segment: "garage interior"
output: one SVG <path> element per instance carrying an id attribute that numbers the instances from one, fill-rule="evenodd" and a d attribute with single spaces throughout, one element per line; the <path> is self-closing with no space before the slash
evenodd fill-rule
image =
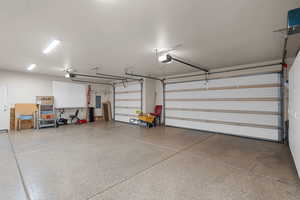
<path id="1" fill-rule="evenodd" d="M 0 70 L 0 177 L 0 199 L 11 200 L 105 200 L 129 199 L 134 200 L 194 200 L 198 199 L 217 200 L 258 200 L 263 199 L 300 200 L 300 151 L 299 116 L 300 84 L 297 78 L 300 73 L 300 5 L 298 0 L 282 0 L 224 1 L 192 0 L 185 2 L 178 0 L 153 1 L 103 0 L 72 1 L 68 0 L 25 1 L 5 0 L 0 2 L 1 41 Z"/>

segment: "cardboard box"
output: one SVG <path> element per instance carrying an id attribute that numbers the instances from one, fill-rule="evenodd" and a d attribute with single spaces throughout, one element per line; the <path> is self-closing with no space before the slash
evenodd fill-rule
<path id="1" fill-rule="evenodd" d="M 54 96 L 37 96 L 36 99 L 37 104 L 44 105 L 53 105 L 54 103 Z"/>
<path id="2" fill-rule="evenodd" d="M 22 130 L 27 129 L 32 129 L 33 127 L 33 121 L 31 120 L 25 120 L 21 122 L 21 128 Z"/>
<path id="3" fill-rule="evenodd" d="M 104 116 L 95 116 L 95 121 L 99 121 L 104 120 L 103 117 Z"/>
<path id="4" fill-rule="evenodd" d="M 55 119 L 55 115 L 53 114 L 42 114 L 41 117 L 43 119 Z"/>

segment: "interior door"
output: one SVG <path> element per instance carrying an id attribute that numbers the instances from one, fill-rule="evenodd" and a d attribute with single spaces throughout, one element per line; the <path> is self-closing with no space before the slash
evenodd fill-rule
<path id="1" fill-rule="evenodd" d="M 5 86 L 1 86 L 0 84 L 0 132 L 7 131 L 9 128 L 9 112 L 7 98 L 7 87 Z"/>

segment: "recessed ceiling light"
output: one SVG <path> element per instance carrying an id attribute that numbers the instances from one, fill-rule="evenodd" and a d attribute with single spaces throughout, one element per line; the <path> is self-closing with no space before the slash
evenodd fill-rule
<path id="1" fill-rule="evenodd" d="M 54 49 L 60 44 L 60 41 L 58 40 L 53 40 L 49 45 L 43 52 L 44 54 L 48 54 L 49 53 Z"/>
<path id="2" fill-rule="evenodd" d="M 33 70 L 36 66 L 36 64 L 32 64 L 28 66 L 27 69 L 29 71 Z"/>

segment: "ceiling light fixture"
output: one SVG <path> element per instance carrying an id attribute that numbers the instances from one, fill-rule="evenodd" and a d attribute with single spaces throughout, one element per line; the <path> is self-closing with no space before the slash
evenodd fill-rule
<path id="1" fill-rule="evenodd" d="M 36 64 L 32 64 L 28 66 L 27 69 L 29 71 L 33 70 L 36 66 Z"/>
<path id="2" fill-rule="evenodd" d="M 53 40 L 50 44 L 43 52 L 44 54 L 48 54 L 49 53 L 54 49 L 60 44 L 60 41 L 58 40 Z"/>

